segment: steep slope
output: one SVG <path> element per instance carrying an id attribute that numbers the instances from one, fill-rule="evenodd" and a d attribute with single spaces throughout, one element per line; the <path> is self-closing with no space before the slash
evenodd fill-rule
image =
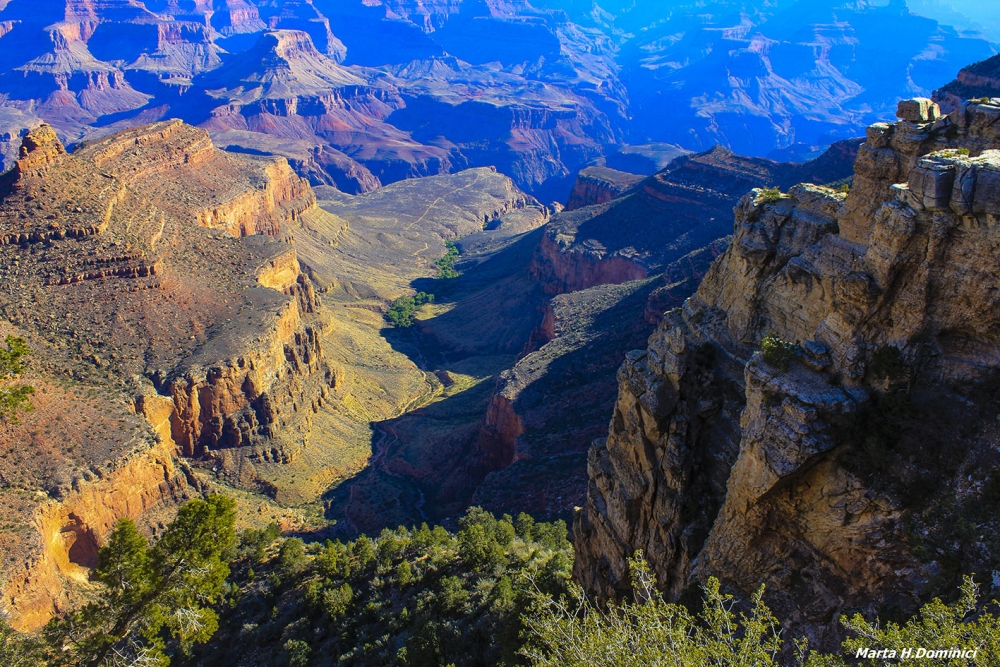
<path id="1" fill-rule="evenodd" d="M 729 212 L 738 198 L 753 187 L 788 186 L 802 180 L 824 183 L 843 179 L 849 175 L 859 140 L 839 142 L 817 160 L 801 164 L 784 164 L 737 155 L 720 146 L 698 155 L 678 157 L 664 170 L 633 186 L 627 194 L 610 202 L 561 213 L 548 225 L 532 266 L 533 275 L 544 284 L 549 294 L 570 292 L 605 283 L 619 283 L 647 277 L 664 271 L 667 265 L 730 234 Z"/>
<path id="2" fill-rule="evenodd" d="M 173 121 L 130 130 L 66 153 L 50 126 L 42 125 L 25 136 L 15 168 L 0 178 L 0 311 L 2 332 L 24 336 L 33 352 L 28 380 L 38 388 L 37 411 L 24 415 L 21 424 L 0 424 L 0 470 L 5 552 L 18 557 L 4 560 L 4 602 L 19 627 L 35 628 L 65 603 L 66 583 L 85 580 L 101 540 L 119 517 L 134 517 L 154 526 L 180 499 L 199 493 L 203 483 L 177 457 L 183 455 L 221 479 L 288 498 L 308 497 L 308 481 L 298 483 L 291 496 L 281 480 L 305 467 L 322 488 L 330 481 L 330 452 L 317 456 L 318 436 L 310 443 L 313 426 L 319 431 L 338 386 L 336 369 L 325 359 L 322 338 L 330 319 L 298 263 L 293 247 L 281 241 L 282 229 L 303 215 L 321 216 L 309 187 L 284 162 L 234 156 L 215 149 L 204 131 Z"/>
<path id="3" fill-rule="evenodd" d="M 576 520 L 577 576 L 588 587 L 612 596 L 628 589 L 627 556 L 642 548 L 668 595 L 678 597 L 690 584 L 713 574 L 746 593 L 767 582 L 773 606 L 816 646 L 837 647 L 843 609 L 907 613 L 922 599 L 944 592 L 963 573 L 996 569 L 991 492 L 995 486 L 997 334 L 995 237 L 997 146 L 1000 106 L 971 103 L 938 120 L 937 107 L 925 99 L 899 103 L 899 123 L 873 125 L 860 151 L 850 196 L 812 185 L 798 185 L 778 200 L 758 190 L 739 201 L 733 242 L 685 305 L 668 313 L 644 350 L 630 352 L 619 373 L 619 395 L 608 436 L 590 449 L 588 499 Z"/>
<path id="4" fill-rule="evenodd" d="M 956 79 L 934 92 L 933 99 L 941 105 L 943 110 L 949 112 L 960 106 L 963 101 L 981 98 L 989 98 L 1000 95 L 1000 55 L 988 59 L 963 68 L 959 73 Z"/>
<path id="5" fill-rule="evenodd" d="M 586 206 L 605 203 L 618 197 L 643 180 L 641 176 L 604 167 L 593 166 L 582 170 L 578 174 L 565 209 L 571 211 Z"/>

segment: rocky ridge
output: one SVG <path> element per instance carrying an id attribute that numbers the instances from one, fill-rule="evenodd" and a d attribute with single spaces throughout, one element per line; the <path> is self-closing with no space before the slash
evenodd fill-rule
<path id="1" fill-rule="evenodd" d="M 699 154 L 677 157 L 665 169 L 633 185 L 627 193 L 615 200 L 561 213 L 547 226 L 532 265 L 532 272 L 550 294 L 566 293 L 605 283 L 620 283 L 657 274 L 682 258 L 730 234 L 729 211 L 740 196 L 753 187 L 788 186 L 801 180 L 826 183 L 843 179 L 849 175 L 859 139 L 836 143 L 819 158 L 802 164 L 783 164 L 764 159 L 740 156 L 720 146 Z"/>
<path id="2" fill-rule="evenodd" d="M 797 185 L 777 199 L 757 189 L 738 202 L 734 240 L 684 306 L 668 313 L 643 350 L 630 352 L 619 373 L 619 397 L 607 438 L 596 441 L 589 454 L 590 484 L 586 504 L 575 519 L 578 579 L 603 595 L 620 595 L 629 589 L 626 557 L 642 549 L 671 599 L 711 574 L 746 594 L 766 582 L 777 614 L 815 646 L 836 647 L 840 640 L 839 616 L 850 610 L 908 612 L 965 573 L 995 568 L 990 550 L 978 547 L 992 520 L 972 510 L 994 477 L 996 396 L 989 388 L 1000 360 L 997 351 L 995 225 L 998 199 L 994 176 L 1000 168 L 996 127 L 1000 106 L 970 102 L 943 118 L 929 99 L 900 102 L 898 123 L 872 125 L 858 155 L 850 195 L 812 185 Z M 959 517 L 975 526 L 965 535 L 953 532 Z"/>
<path id="3" fill-rule="evenodd" d="M 587 167 L 578 174 L 565 209 L 570 211 L 590 205 L 602 204 L 618 197 L 644 179 L 640 176 L 605 167 Z"/>
<path id="4" fill-rule="evenodd" d="M 956 79 L 934 92 L 933 98 L 947 113 L 960 106 L 965 101 L 972 99 L 990 98 L 1000 95 L 1000 55 L 988 59 L 963 68 L 959 73 Z"/>
<path id="5" fill-rule="evenodd" d="M 66 152 L 50 126 L 43 125 L 25 135 L 14 168 L 0 178 L 0 266 L 4 287 L 0 299 L 4 332 L 24 336 L 33 352 L 28 380 L 38 387 L 37 410 L 0 429 L 0 492 L 6 499 L 2 538 L 5 548 L 3 604 L 18 627 L 33 629 L 72 600 L 74 581 L 84 580 L 102 539 L 119 517 L 138 518 L 151 530 L 184 498 L 201 493 L 204 483 L 179 456 L 214 470 L 216 478 L 281 496 L 281 474 L 309 457 L 312 422 L 324 418 L 338 388 L 336 368 L 326 360 L 322 338 L 331 323 L 284 232 L 304 215 L 323 216 L 308 185 L 282 161 L 230 155 L 214 148 L 206 132 L 171 120 L 126 131 Z"/>

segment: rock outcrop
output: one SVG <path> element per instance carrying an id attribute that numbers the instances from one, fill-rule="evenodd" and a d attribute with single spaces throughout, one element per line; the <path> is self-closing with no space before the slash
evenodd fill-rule
<path id="1" fill-rule="evenodd" d="M 933 95 L 933 100 L 938 103 L 945 112 L 949 112 L 961 106 L 963 102 L 974 99 L 986 99 L 1000 96 L 1000 56 L 993 57 L 961 69 L 955 80 L 935 91 Z"/>
<path id="2" fill-rule="evenodd" d="M 996 237 L 998 153 L 1000 106 L 968 103 L 942 119 L 928 99 L 901 102 L 899 123 L 872 125 L 857 157 L 855 181 L 849 195 L 814 185 L 798 185 L 779 197 L 757 189 L 738 202 L 734 240 L 684 306 L 667 314 L 645 349 L 630 353 L 619 373 L 619 398 L 607 437 L 590 450 L 588 499 L 575 524 L 576 575 L 586 587 L 610 596 L 629 590 L 627 558 L 641 549 L 672 599 L 711 574 L 746 593 L 767 582 L 773 606 L 795 632 L 809 634 L 813 646 L 836 647 L 840 639 L 839 616 L 850 609 L 908 612 L 966 572 L 990 570 L 996 557 L 974 545 L 993 519 L 971 510 L 994 476 L 996 397 L 989 384 L 999 365 Z M 955 533 L 958 516 L 975 524 L 970 533 Z M 966 424 L 957 437 L 954 424 Z"/>
<path id="3" fill-rule="evenodd" d="M 604 167 L 588 167 L 578 174 L 572 190 L 565 210 L 571 211 L 585 206 L 605 203 L 622 195 L 628 190 L 643 180 L 641 176 Z"/>
<path id="4" fill-rule="evenodd" d="M 25 529 L 0 533 L 6 551 L 24 559 L 3 563 L 4 603 L 17 627 L 32 629 L 74 601 L 73 581 L 84 581 L 104 537 L 120 517 L 135 518 L 152 533 L 182 500 L 202 492 L 203 484 L 180 457 L 189 457 L 193 466 L 213 468 L 217 478 L 279 496 L 286 493 L 281 477 L 308 448 L 313 419 L 321 419 L 337 388 L 337 369 L 327 361 L 322 338 L 331 320 L 298 262 L 293 246 L 280 240 L 306 216 L 319 220 L 323 216 L 308 185 L 283 161 L 226 154 L 213 146 L 207 132 L 174 120 L 127 130 L 67 152 L 50 126 L 44 124 L 25 135 L 14 168 L 0 178 L 0 327 L 26 338 L 33 354 L 28 380 L 37 385 L 37 409 L 17 424 L 0 424 L 0 496 L 19 499 L 18 490 L 40 489 L 28 502 L 5 503 L 5 517 Z"/>

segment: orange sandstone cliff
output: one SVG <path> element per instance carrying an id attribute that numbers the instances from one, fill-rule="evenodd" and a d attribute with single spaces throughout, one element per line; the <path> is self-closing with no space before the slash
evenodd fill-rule
<path id="1" fill-rule="evenodd" d="M 281 470 L 293 464 L 309 446 L 312 422 L 336 392 L 337 371 L 326 359 L 321 337 L 331 322 L 282 231 L 306 213 L 320 217 L 311 189 L 285 162 L 225 154 L 213 146 L 206 132 L 172 120 L 121 132 L 68 153 L 45 124 L 25 136 L 15 167 L 0 179 L 0 333 L 24 336 L 33 352 L 24 381 L 36 386 L 35 411 L 22 416 L 21 424 L 0 423 L 0 540 L 3 605 L 17 628 L 34 629 L 72 602 L 73 582 L 85 580 L 103 538 L 120 517 L 136 518 L 154 534 L 180 502 L 205 490 L 183 455 L 228 482 L 281 495 Z"/>

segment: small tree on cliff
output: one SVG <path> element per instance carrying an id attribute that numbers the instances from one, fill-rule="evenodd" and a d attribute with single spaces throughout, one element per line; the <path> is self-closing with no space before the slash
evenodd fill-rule
<path id="1" fill-rule="evenodd" d="M 174 639 L 183 649 L 209 640 L 218 628 L 218 616 L 211 608 L 222 591 L 227 578 L 235 543 L 235 503 L 225 496 L 215 495 L 205 500 L 192 500 L 181 507 L 176 518 L 151 548 L 131 520 L 120 520 L 99 555 L 93 578 L 104 586 L 100 599 L 50 625 L 45 632 L 49 648 L 49 664 L 101 667 L 119 664 L 144 665 L 168 665 L 170 660 L 163 652 L 166 637 Z"/>
<path id="2" fill-rule="evenodd" d="M 17 411 L 29 412 L 34 409 L 30 401 L 30 396 L 34 394 L 34 388 L 28 385 L 16 385 L 8 387 L 0 387 L 0 422 L 20 423 L 17 417 Z M 20 376 L 25 370 L 23 358 L 30 354 L 26 341 L 22 338 L 9 335 L 5 339 L 6 349 L 0 349 L 0 383 L 5 383 Z"/>

